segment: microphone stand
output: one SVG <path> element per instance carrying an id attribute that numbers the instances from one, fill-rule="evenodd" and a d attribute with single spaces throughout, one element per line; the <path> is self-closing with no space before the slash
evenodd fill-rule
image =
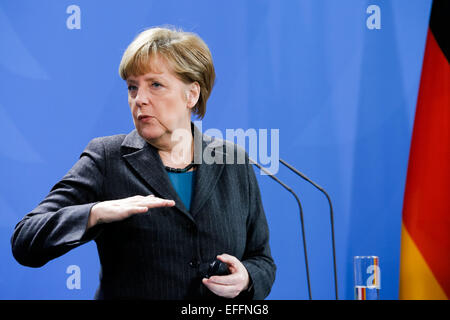
<path id="1" fill-rule="evenodd" d="M 307 252 L 305 234 L 304 226 L 303 213 L 301 203 L 298 197 L 292 189 L 282 182 L 276 177 L 266 169 L 261 166 L 260 164 L 253 160 L 249 158 L 249 161 L 255 165 L 273 179 L 277 182 L 292 194 L 295 198 L 299 207 L 302 233 L 303 246 L 306 270 L 307 283 L 309 298 L 309 300 L 312 300 L 311 291 L 310 279 L 309 270 L 309 265 L 308 263 Z"/>
<path id="2" fill-rule="evenodd" d="M 335 245 L 334 222 L 334 218 L 333 209 L 330 197 L 324 189 L 315 183 L 299 171 L 285 161 L 281 159 L 279 159 L 280 162 L 292 171 L 308 182 L 310 183 L 325 195 L 328 201 L 330 209 L 330 218 L 331 228 L 332 240 L 333 262 L 334 277 L 335 287 L 335 292 L 336 300 L 338 300 L 338 294 L 337 273 L 336 260 Z"/>

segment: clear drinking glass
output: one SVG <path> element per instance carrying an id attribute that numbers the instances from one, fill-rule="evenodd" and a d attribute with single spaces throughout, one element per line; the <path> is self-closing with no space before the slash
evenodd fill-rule
<path id="1" fill-rule="evenodd" d="M 379 300 L 380 291 L 381 285 L 381 273 L 378 256 L 354 256 L 354 278 L 355 300 Z"/>

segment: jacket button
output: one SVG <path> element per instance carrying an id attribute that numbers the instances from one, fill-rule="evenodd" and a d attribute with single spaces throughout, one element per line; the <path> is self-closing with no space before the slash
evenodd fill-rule
<path id="1" fill-rule="evenodd" d="M 197 260 L 193 260 L 189 262 L 189 266 L 193 268 L 195 268 L 199 266 L 199 264 Z"/>

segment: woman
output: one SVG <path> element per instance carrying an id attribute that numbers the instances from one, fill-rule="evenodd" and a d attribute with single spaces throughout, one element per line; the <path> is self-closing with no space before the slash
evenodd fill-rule
<path id="1" fill-rule="evenodd" d="M 136 129 L 127 135 L 118 135 L 93 139 L 88 145 L 77 162 L 42 202 L 17 225 L 11 240 L 14 257 L 21 264 L 32 267 L 38 267 L 74 248 L 91 240 L 96 240 L 101 266 L 100 285 L 96 294 L 97 299 L 128 298 L 157 299 L 234 298 L 263 299 L 268 295 L 274 280 L 276 268 L 270 253 L 268 228 L 254 171 L 247 158 L 245 164 L 224 164 L 224 160 L 206 163 L 200 160 L 207 154 L 226 157 L 232 152 L 235 160 L 242 150 L 233 145 L 204 136 L 191 121 L 192 114 L 203 118 L 215 78 L 211 54 L 205 43 L 195 34 L 163 28 L 150 28 L 139 34 L 124 52 L 118 73 L 127 82 L 129 104 Z M 205 271 L 216 258 L 226 265 L 229 274 L 205 276 Z"/>

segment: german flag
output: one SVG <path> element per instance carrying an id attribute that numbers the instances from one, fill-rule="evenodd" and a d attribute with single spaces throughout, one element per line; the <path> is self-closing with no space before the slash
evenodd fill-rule
<path id="1" fill-rule="evenodd" d="M 450 68 L 449 63 L 450 59 L 450 0 L 433 0 L 423 63 L 410 151 L 403 207 L 402 226 L 399 298 L 408 300 L 423 299 L 450 299 L 450 293 Z"/>

